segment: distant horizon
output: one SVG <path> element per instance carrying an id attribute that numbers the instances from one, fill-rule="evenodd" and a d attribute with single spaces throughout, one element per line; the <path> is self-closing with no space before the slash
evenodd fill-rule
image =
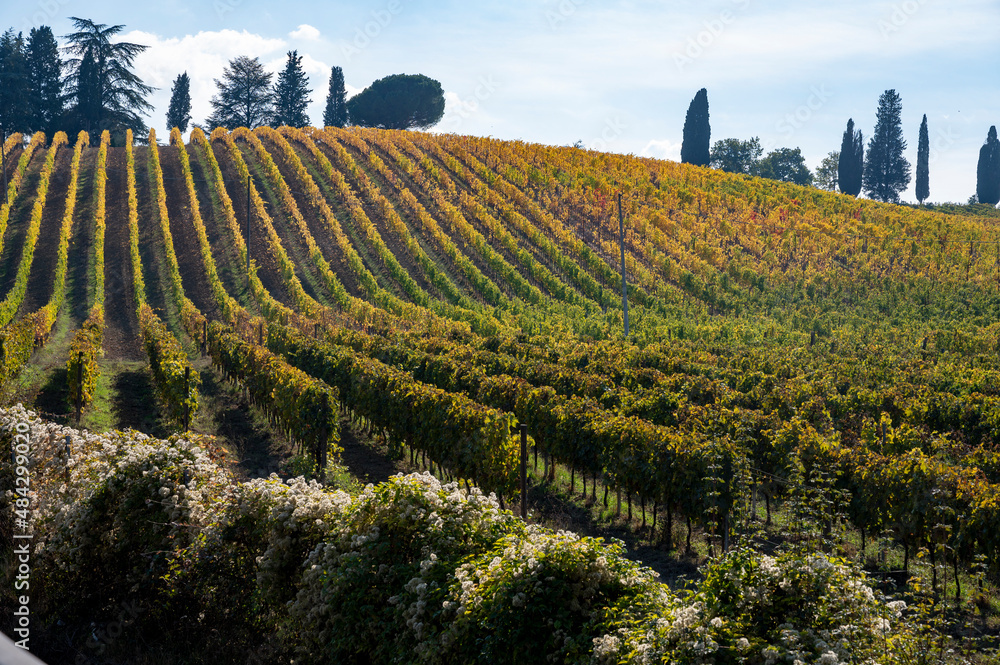
<path id="1" fill-rule="evenodd" d="M 412 0 L 322 4 L 288 0 L 279 12 L 260 0 L 213 0 L 210 6 L 185 0 L 143 7 L 117 0 L 51 0 L 34 5 L 0 7 L 0 29 L 27 32 L 33 27 L 50 25 L 61 45 L 71 28 L 69 15 L 125 26 L 121 39 L 151 46 L 136 60 L 136 74 L 157 90 L 148 97 L 155 110 L 145 119 L 163 141 L 169 134 L 165 118 L 173 78 L 186 70 L 191 77 L 192 123 L 205 124 L 215 86 L 229 60 L 241 54 L 260 58 L 268 71 L 278 72 L 289 50 L 298 50 L 313 89 L 308 110 L 311 124 L 320 125 L 331 65 L 342 66 L 349 96 L 390 73 L 423 74 L 442 82 L 447 104 L 444 119 L 429 130 L 567 146 L 581 140 L 587 149 L 678 160 L 684 114 L 697 89 L 708 88 L 712 139 L 759 137 L 765 150 L 800 147 L 812 172 L 829 152 L 837 150 L 849 117 L 864 134 L 866 146 L 873 130 L 879 94 L 893 88 L 901 95 L 911 181 L 901 200 L 913 204 L 918 125 L 927 113 L 931 146 L 929 203 L 964 203 L 975 193 L 977 156 L 990 126 L 1000 124 L 1000 91 L 987 85 L 987 63 L 998 61 L 1000 46 L 982 26 L 1000 23 L 1000 5 L 986 0 L 972 0 L 955 7 L 922 0 L 868 3 L 852 0 L 837 5 L 781 2 L 764 6 L 751 0 L 622 3 L 607 8 L 582 0 L 519 1 L 486 7 Z"/>

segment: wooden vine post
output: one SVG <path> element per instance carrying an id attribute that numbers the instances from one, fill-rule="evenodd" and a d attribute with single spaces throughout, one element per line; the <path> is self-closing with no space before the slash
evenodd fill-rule
<path id="1" fill-rule="evenodd" d="M 82 399 L 83 387 L 82 383 L 83 375 L 83 351 L 78 352 L 78 361 L 76 381 L 77 385 L 77 392 L 75 408 L 75 414 L 77 427 L 79 428 L 80 424 L 82 408 Z"/>
<path id="2" fill-rule="evenodd" d="M 621 261 L 620 265 L 622 281 L 622 297 L 624 317 L 624 337 L 628 338 L 629 332 L 629 318 L 627 292 L 627 282 L 625 262 L 624 231 L 621 197 L 622 197 L 620 190 L 617 194 L 619 224 L 619 236 L 621 256 Z"/>
<path id="3" fill-rule="evenodd" d="M 3 173 L 3 192 L 4 198 L 3 205 L 9 204 L 7 191 L 8 185 L 6 170 L 5 149 L 6 138 L 7 140 L 6 126 L 0 134 L 0 169 Z"/>
<path id="4" fill-rule="evenodd" d="M 247 180 L 246 215 L 246 253 L 248 282 L 251 278 L 252 273 L 250 257 L 250 232 L 251 228 L 250 224 L 251 214 L 251 181 L 248 173 Z"/>
<path id="5" fill-rule="evenodd" d="M 190 421 L 190 399 L 191 395 L 190 384 L 190 366 L 185 367 L 184 377 L 186 392 L 184 408 L 184 430 L 186 433 L 189 429 Z"/>
<path id="6" fill-rule="evenodd" d="M 520 482 L 521 504 L 521 518 L 527 520 L 527 485 L 526 478 L 527 456 L 527 423 L 519 423 L 520 439 Z"/>

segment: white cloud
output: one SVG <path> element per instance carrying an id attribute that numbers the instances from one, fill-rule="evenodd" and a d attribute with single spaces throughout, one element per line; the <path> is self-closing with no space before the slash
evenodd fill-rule
<path id="1" fill-rule="evenodd" d="M 318 41 L 320 37 L 320 31 L 316 28 L 307 24 L 300 24 L 297 29 L 289 33 L 289 38 L 311 41 Z"/>
<path id="2" fill-rule="evenodd" d="M 675 161 L 680 161 L 681 146 L 681 142 L 674 142 L 669 139 L 658 140 L 654 139 L 649 141 L 641 151 L 641 156 L 668 159 Z"/>
<path id="3" fill-rule="evenodd" d="M 214 80 L 221 79 L 228 62 L 238 56 L 261 57 L 266 64 L 265 57 L 282 51 L 286 46 L 286 41 L 247 32 L 225 29 L 220 31 L 205 31 L 179 38 L 165 38 L 150 32 L 132 31 L 122 36 L 123 40 L 149 46 L 135 61 L 135 72 L 146 83 L 159 89 L 148 98 L 156 109 L 149 121 L 150 126 L 158 128 L 158 140 L 165 140 L 166 136 L 159 135 L 164 121 L 164 115 L 169 104 L 171 86 L 176 76 L 186 71 L 191 79 L 192 123 L 202 123 L 211 113 L 210 99 L 218 92 Z"/>

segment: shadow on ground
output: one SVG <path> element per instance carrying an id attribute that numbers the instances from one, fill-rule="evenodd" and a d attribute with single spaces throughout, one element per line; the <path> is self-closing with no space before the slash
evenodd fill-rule
<path id="1" fill-rule="evenodd" d="M 165 438 L 172 432 L 163 420 L 157 407 L 153 384 L 148 371 L 124 370 L 116 375 L 113 386 L 112 410 L 115 420 L 115 428 L 120 429 L 132 428 L 154 437 Z"/>

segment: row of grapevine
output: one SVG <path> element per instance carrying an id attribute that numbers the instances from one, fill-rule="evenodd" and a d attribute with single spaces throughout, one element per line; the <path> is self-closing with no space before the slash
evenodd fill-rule
<path id="1" fill-rule="evenodd" d="M 379 191 L 341 144 L 316 129 L 294 130 L 282 128 L 283 133 L 305 147 L 317 164 L 324 179 L 334 187 L 334 194 L 347 205 L 352 223 L 361 229 L 382 264 L 418 307 L 431 309 L 440 317 L 467 323 L 480 334 L 496 334 L 498 327 L 496 321 L 481 314 L 476 303 L 460 292 L 448 276 L 424 251 L 409 232 L 393 206 Z M 388 247 L 378 230 L 365 212 L 361 202 L 348 185 L 344 173 L 350 175 L 399 241 L 404 246 L 420 267 L 428 281 L 444 295 L 445 301 L 433 299 L 408 274 Z M 338 243 L 345 251 L 351 266 L 363 266 L 354 247 L 350 244 L 322 196 L 317 199 L 321 213 L 330 226 Z M 372 296 L 376 303 L 403 316 L 411 316 L 405 304 L 381 289 Z M 325 154 L 317 146 L 314 140 L 321 140 L 332 149 L 339 168 L 334 168 Z"/>
<path id="2" fill-rule="evenodd" d="M 170 290 L 176 305 L 181 315 L 182 321 L 198 320 L 201 314 L 190 300 L 185 295 L 178 262 L 176 257 L 166 202 L 166 193 L 163 181 L 163 175 L 160 163 L 155 131 L 150 129 L 148 144 L 150 148 L 148 152 L 149 168 L 152 178 L 157 207 L 160 230 L 163 240 L 163 245 L 170 281 Z"/>
<path id="3" fill-rule="evenodd" d="M 28 228 L 22 249 L 21 257 L 14 283 L 0 307 L 0 326 L 5 326 L 15 317 L 20 307 L 27 289 L 27 283 L 34 257 L 34 253 L 40 229 L 51 176 L 54 166 L 57 152 L 68 140 L 65 132 L 57 132 L 54 137 L 42 169 Z"/>
<path id="4" fill-rule="evenodd" d="M 171 131 L 170 143 L 177 148 L 187 192 L 189 209 L 191 213 L 205 274 L 217 305 L 224 318 L 231 323 L 235 323 L 239 312 L 243 311 L 241 306 L 229 295 L 219 276 L 204 222 L 201 213 L 188 154 L 179 129 L 175 128 Z M 194 338 L 198 337 L 197 323 L 193 329 L 186 318 L 185 324 L 188 328 L 188 333 Z M 201 134 L 201 130 L 196 128 L 192 132 L 192 144 L 196 132 Z"/>
<path id="5" fill-rule="evenodd" d="M 272 157 L 256 134 L 248 130 L 237 130 L 232 133 L 232 141 L 241 140 L 249 145 L 262 169 L 272 189 L 276 188 L 278 197 L 287 217 L 292 221 L 308 252 L 309 257 L 327 290 L 336 302 L 343 308 L 350 307 L 350 302 L 346 290 L 331 268 L 312 235 L 301 213 L 289 188 Z M 300 294 L 295 298 L 300 298 L 304 294 Z"/>
<path id="6" fill-rule="evenodd" d="M 271 297 L 252 268 L 252 262 L 248 262 L 249 255 L 247 246 L 236 217 L 232 201 L 226 189 L 224 177 L 212 149 L 212 144 L 226 134 L 225 128 L 217 128 L 208 140 L 200 130 L 193 130 L 191 135 L 192 141 L 200 147 L 204 158 L 210 172 L 211 184 L 219 200 L 225 225 L 240 257 L 241 269 L 247 273 L 251 293 L 261 308 L 261 313 L 268 319 L 293 319 L 297 317 L 296 313 Z M 260 196 L 255 200 L 260 204 Z"/>
<path id="7" fill-rule="evenodd" d="M 394 194 L 399 197 L 412 214 L 420 223 L 426 235 L 433 239 L 444 254 L 489 305 L 510 308 L 509 300 L 494 282 L 484 275 L 475 265 L 455 244 L 410 190 L 367 144 L 356 131 L 328 128 L 325 132 L 329 137 L 352 146 L 362 154 L 367 156 L 368 162 L 391 187 L 395 190 Z"/>
<path id="8" fill-rule="evenodd" d="M 2 253 L 7 226 L 13 207 L 17 200 L 17 194 L 32 157 L 37 150 L 44 147 L 46 139 L 44 132 L 37 132 L 22 152 L 12 176 L 9 181 L 6 202 L 0 206 L 0 253 Z"/>
<path id="9" fill-rule="evenodd" d="M 67 200 L 60 231 L 57 263 L 52 294 L 48 303 L 37 312 L 27 314 L 4 328 L 0 333 L 0 392 L 18 375 L 30 358 L 35 348 L 42 344 L 49 334 L 64 300 L 70 235 L 72 227 L 76 200 L 80 158 L 84 147 L 89 141 L 86 132 L 80 132 L 74 150 L 71 166 L 70 182 L 67 193 Z"/>
<path id="10" fill-rule="evenodd" d="M 226 377 L 237 382 L 248 391 L 251 401 L 265 412 L 282 431 L 312 452 L 321 468 L 325 467 L 328 453 L 338 454 L 339 428 L 337 403 L 338 393 L 336 388 L 312 377 L 262 347 L 251 343 L 234 334 L 216 321 L 208 326 L 208 349 L 214 363 Z"/>
<path id="11" fill-rule="evenodd" d="M 568 232 L 555 217 L 529 198 L 526 194 L 478 160 L 469 149 L 476 149 L 478 141 L 467 137 L 463 139 L 444 140 L 444 148 L 453 154 L 504 199 L 510 202 L 508 206 L 513 210 L 520 208 L 519 216 L 503 212 L 505 220 L 511 223 L 526 222 L 525 226 L 517 228 L 546 251 L 550 259 L 562 268 L 574 280 L 585 295 L 596 301 L 600 296 L 600 283 L 615 289 L 621 282 L 621 275 L 613 269 L 580 240 Z M 629 295 L 643 304 L 647 304 L 644 291 L 634 287 Z M 563 250 L 559 245 L 572 255 L 562 259 Z"/>
<path id="12" fill-rule="evenodd" d="M 268 331 L 268 348 L 286 358 L 289 363 L 339 389 L 340 399 L 345 406 L 399 443 L 426 452 L 428 456 L 460 477 L 471 479 L 486 490 L 506 494 L 513 492 L 516 480 L 516 454 L 513 431 L 516 422 L 512 416 L 480 405 L 461 395 L 455 395 L 414 380 L 410 375 L 373 359 L 356 354 L 351 349 L 316 342 L 285 326 L 271 325 Z"/>
<path id="13" fill-rule="evenodd" d="M 456 191 L 459 206 L 488 230 L 492 238 L 496 238 L 510 256 L 516 257 L 527 273 L 542 284 L 551 295 L 558 299 L 574 304 L 580 304 L 581 298 L 575 290 L 556 276 L 544 265 L 534 258 L 531 252 L 521 246 L 505 225 L 498 220 L 483 203 L 490 204 L 486 194 L 492 191 L 480 180 L 471 178 L 466 171 L 464 166 L 450 154 L 444 152 L 436 142 L 427 140 L 422 135 L 416 135 L 413 140 L 419 144 L 419 148 L 407 138 L 403 143 L 404 147 L 411 148 L 416 152 L 425 151 L 466 181 L 471 184 L 474 195 L 458 188 L 444 170 L 436 168 L 437 177 L 441 180 L 446 190 L 452 192 L 451 197 L 454 202 Z M 499 207 L 492 203 L 494 209 Z"/>
<path id="14" fill-rule="evenodd" d="M 135 163 L 131 130 L 126 130 L 126 154 L 129 230 L 133 282 L 137 307 L 136 313 L 154 381 L 159 395 L 167 407 L 168 414 L 176 421 L 187 425 L 198 405 L 199 374 L 191 368 L 187 355 L 174 335 L 147 303 L 144 277 L 139 248 L 138 209 L 135 182 Z M 159 168 L 158 158 L 150 157 L 150 165 L 155 168 L 154 179 L 162 193 L 162 173 Z M 161 224 L 166 224 L 169 235 L 169 222 L 166 216 L 165 200 L 158 196 Z M 183 301 L 183 294 L 175 257 L 173 267 L 176 277 L 175 287 L 180 287 L 177 293 Z M 172 242 L 167 234 L 165 249 L 169 257 L 174 257 Z M 155 132 L 151 129 L 149 152 L 156 152 Z"/>
<path id="15" fill-rule="evenodd" d="M 19 132 L 15 132 L 6 138 L 6 140 L 3 145 L 3 150 L 5 157 L 13 151 L 16 146 L 22 146 L 24 141 L 23 135 Z"/>
<path id="16" fill-rule="evenodd" d="M 78 133 L 71 164 L 69 184 L 66 195 L 66 202 L 60 231 L 53 291 L 49 301 L 42 310 L 42 319 L 41 323 L 46 336 L 54 324 L 65 298 L 69 247 L 77 196 L 77 192 L 79 177 L 79 166 L 84 146 L 89 146 L 89 135 L 84 130 Z"/>
<path id="17" fill-rule="evenodd" d="M 386 154 L 409 176 L 426 198 L 433 202 L 440 214 L 449 224 L 453 232 L 478 253 L 485 264 L 501 277 L 517 297 L 533 305 L 539 305 L 544 297 L 540 290 L 523 278 L 517 270 L 499 253 L 493 250 L 487 241 L 446 198 L 444 194 L 434 181 L 441 179 L 442 174 L 426 160 L 412 161 L 399 151 L 386 133 L 375 131 L 368 131 L 362 129 L 361 134 L 370 144 L 376 146 Z M 398 139 L 405 147 L 406 139 L 402 137 Z"/>
<path id="18" fill-rule="evenodd" d="M 92 266 L 93 301 L 88 316 L 73 337 L 67 362 L 67 374 L 70 401 L 84 406 L 90 403 L 93 398 L 99 371 L 98 358 L 102 350 L 105 321 L 104 311 L 105 287 L 105 261 L 104 243 L 106 228 L 106 205 L 107 159 L 110 142 L 110 132 L 103 130 L 97 160 L 94 190 L 94 244 Z"/>

